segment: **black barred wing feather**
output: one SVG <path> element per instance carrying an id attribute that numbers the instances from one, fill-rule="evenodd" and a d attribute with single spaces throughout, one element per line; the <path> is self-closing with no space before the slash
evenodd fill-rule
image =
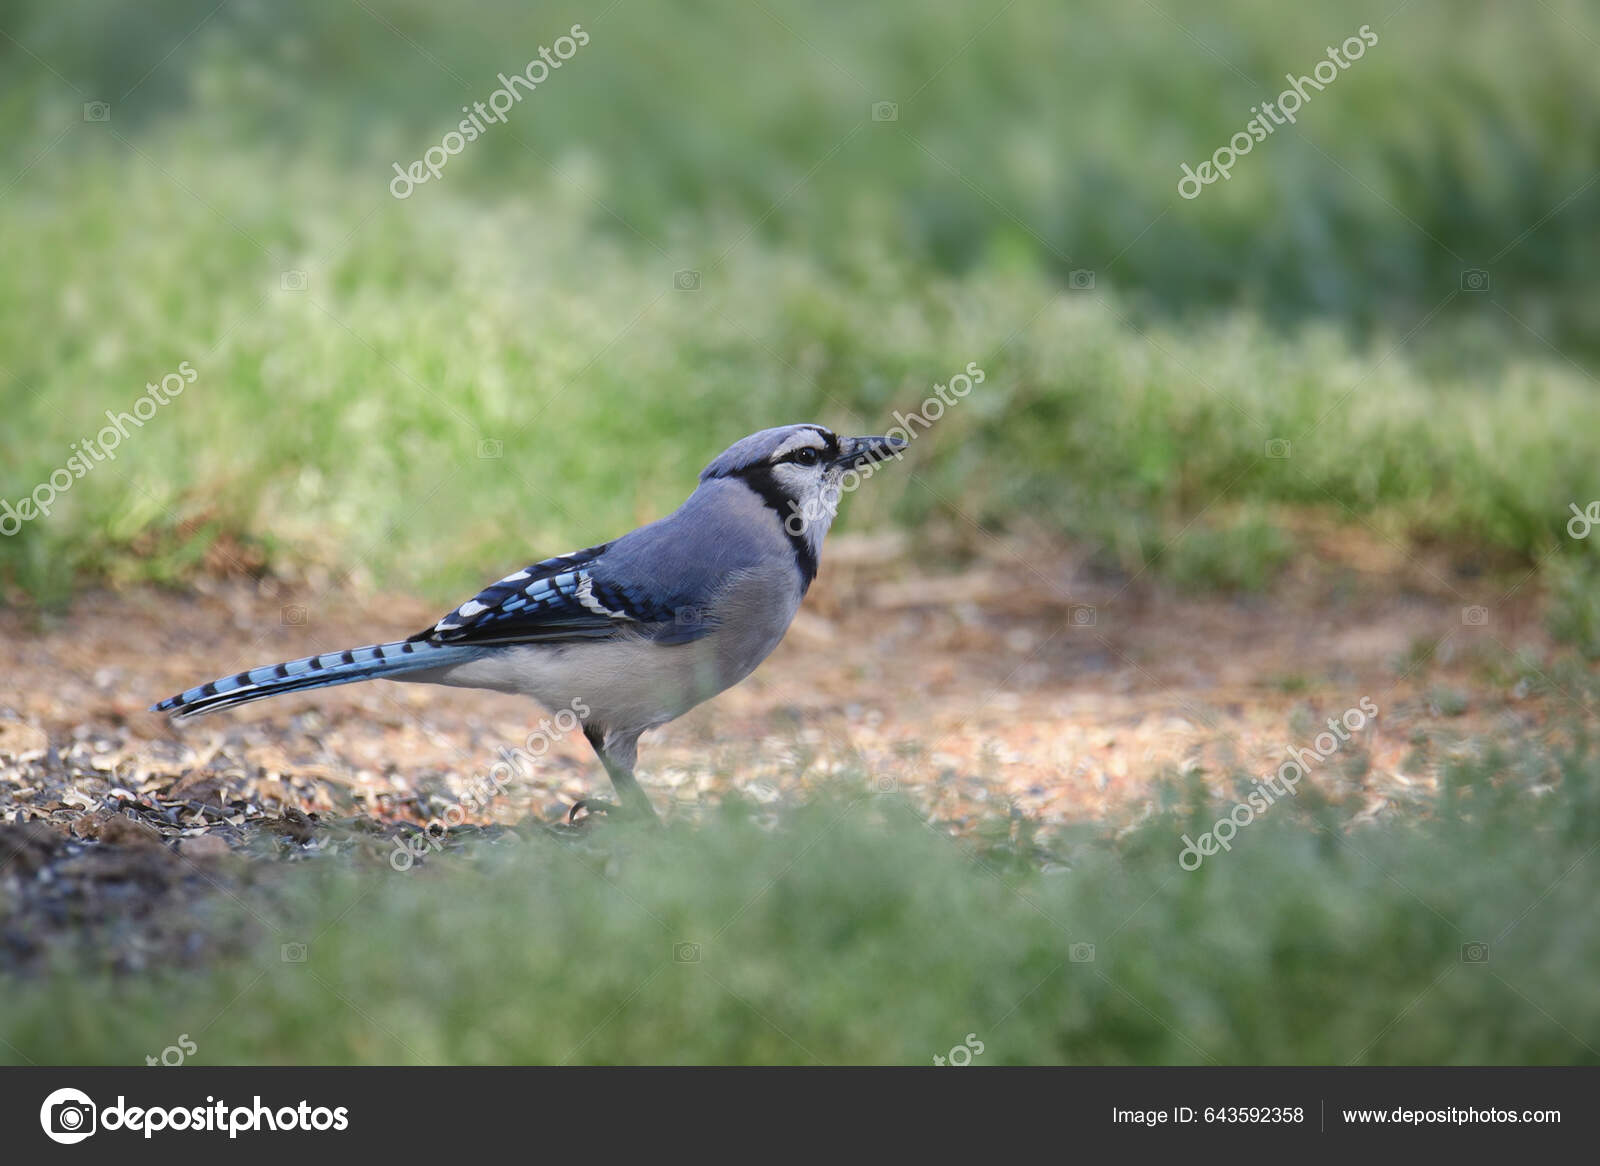
<path id="1" fill-rule="evenodd" d="M 413 639 L 443 644 L 498 644 L 552 642 L 610 637 L 630 628 L 645 632 L 662 643 L 685 642 L 710 630 L 702 619 L 685 617 L 684 608 L 658 589 L 637 584 L 628 585 L 607 576 L 604 557 L 610 543 L 542 561 L 495 582 Z"/>

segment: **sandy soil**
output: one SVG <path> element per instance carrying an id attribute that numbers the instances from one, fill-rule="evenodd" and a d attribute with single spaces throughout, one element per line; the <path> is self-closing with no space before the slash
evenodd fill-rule
<path id="1" fill-rule="evenodd" d="M 691 821 L 732 793 L 776 811 L 825 784 L 901 793 L 935 829 L 993 840 L 1035 822 L 1039 838 L 1075 824 L 1116 831 L 1152 808 L 1159 778 L 1204 781 L 1231 803 L 1237 777 L 1276 771 L 1289 747 L 1329 750 L 1301 786 L 1341 800 L 1354 820 L 1426 810 L 1442 759 L 1501 736 L 1540 731 L 1570 700 L 1557 686 L 1520 684 L 1507 664 L 1515 650 L 1547 651 L 1534 596 L 1507 579 L 1475 575 L 1446 558 L 1405 554 L 1345 529 L 1306 534 L 1307 553 L 1267 596 L 1187 598 L 1149 580 L 1097 573 L 1066 548 L 1043 554 L 983 538 L 966 548 L 961 571 L 919 570 L 897 538 L 837 538 L 791 634 L 756 675 L 642 742 L 640 779 L 667 820 Z M 610 790 L 585 741 L 572 733 L 486 802 L 465 801 L 503 750 L 519 746 L 543 714 L 519 697 L 380 682 L 291 695 L 176 726 L 145 708 L 159 697 L 249 666 L 404 636 L 435 621 L 436 607 L 409 599 L 219 575 L 182 594 L 149 589 L 81 594 L 64 614 L 0 611 L 0 969 L 44 973 L 60 947 L 119 972 L 209 961 L 229 934 L 202 926 L 207 904 L 279 878 L 284 863 L 341 853 L 381 865 L 405 845 L 429 858 L 435 849 L 418 830 L 454 809 L 464 824 L 442 835 L 440 848 L 543 832 L 575 846 L 605 845 L 592 817 L 566 822 L 574 801 Z M 1365 698 L 1380 711 L 1345 742 L 1317 734 Z"/>
<path id="2" fill-rule="evenodd" d="M 974 564 L 954 575 L 918 573 L 895 538 L 840 538 L 789 637 L 753 677 L 643 742 L 640 779 L 667 814 L 690 815 L 732 789 L 761 802 L 782 802 L 831 777 L 896 787 L 957 832 L 989 814 L 1021 813 L 1049 825 L 1137 816 L 1156 777 L 1198 770 L 1210 781 L 1277 768 L 1288 746 L 1309 747 L 1325 723 L 1369 697 L 1381 713 L 1309 779 L 1333 792 L 1365 792 L 1374 811 L 1427 794 L 1434 776 L 1412 746 L 1419 731 L 1446 742 L 1494 731 L 1504 717 L 1536 728 L 1562 698 L 1507 689 L 1493 669 L 1513 648 L 1544 645 L 1532 593 L 1501 599 L 1507 588 L 1347 532 L 1328 532 L 1268 596 L 1184 598 L 1146 580 L 1099 577 L 1066 549 L 1043 555 L 988 541 Z M 82 595 L 62 617 L 0 613 L 0 819 L 72 818 L 110 799 L 248 785 L 249 800 L 265 812 L 364 813 L 381 820 L 425 820 L 527 735 L 542 714 L 525 700 L 501 695 L 378 682 L 280 698 L 177 726 L 144 710 L 155 698 L 244 667 L 406 635 L 432 622 L 440 612 L 412 599 L 286 588 L 269 580 L 215 579 L 184 595 L 152 590 Z M 481 823 L 559 817 L 573 800 L 608 788 L 580 735 L 560 740 L 534 771 L 469 819 Z M 1463 607 L 1489 604 L 1489 624 L 1468 623 Z"/>

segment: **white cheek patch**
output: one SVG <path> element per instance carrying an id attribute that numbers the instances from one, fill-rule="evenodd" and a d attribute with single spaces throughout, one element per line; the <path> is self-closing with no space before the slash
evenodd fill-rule
<path id="1" fill-rule="evenodd" d="M 772 467 L 772 478 L 792 497 L 801 497 L 810 490 L 810 475 L 791 462 Z"/>
<path id="2" fill-rule="evenodd" d="M 796 508 L 805 520 L 805 536 L 814 553 L 818 553 L 822 542 L 836 517 L 841 497 L 836 481 L 821 474 L 806 483 L 803 491 L 797 494 Z"/>
<path id="3" fill-rule="evenodd" d="M 818 482 L 815 492 L 816 505 L 831 518 L 836 516 L 842 498 L 837 477 L 831 476 Z"/>

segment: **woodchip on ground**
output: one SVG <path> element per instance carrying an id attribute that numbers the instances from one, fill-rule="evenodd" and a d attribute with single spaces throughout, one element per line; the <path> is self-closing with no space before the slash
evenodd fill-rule
<path id="1" fill-rule="evenodd" d="M 1184 597 L 1146 579 L 1107 576 L 1060 548 L 1044 556 L 998 543 L 957 574 L 919 574 L 893 537 L 841 538 L 784 644 L 749 680 L 643 740 L 640 778 L 667 817 L 692 821 L 730 793 L 775 810 L 826 785 L 895 794 L 934 827 L 960 836 L 984 821 L 1029 819 L 1044 830 L 1089 822 L 1115 829 L 1149 811 L 1157 779 L 1196 775 L 1225 800 L 1240 776 L 1266 774 L 1365 696 L 1380 712 L 1306 780 L 1372 816 L 1423 806 L 1436 787 L 1438 759 L 1507 730 L 1536 731 L 1560 709 L 1562 694 L 1510 684 L 1500 663 L 1519 650 L 1547 650 L 1532 593 L 1496 603 L 1486 625 L 1463 613 L 1479 601 L 1473 577 L 1368 540 L 1324 543 L 1265 595 Z M 207 864 L 351 846 L 379 849 L 460 804 L 458 838 L 516 826 L 561 829 L 569 805 L 608 787 L 581 734 L 566 735 L 486 802 L 463 801 L 501 754 L 522 744 L 544 713 L 520 697 L 381 682 L 287 696 L 176 726 L 145 708 L 170 693 L 239 668 L 406 635 L 433 622 L 439 611 L 419 601 L 285 586 L 272 580 L 202 579 L 187 593 L 142 589 L 81 595 L 63 615 L 0 612 L 0 685 L 0 878 L 55 883 L 57 916 L 90 886 L 106 912 L 128 899 L 204 893 Z"/>

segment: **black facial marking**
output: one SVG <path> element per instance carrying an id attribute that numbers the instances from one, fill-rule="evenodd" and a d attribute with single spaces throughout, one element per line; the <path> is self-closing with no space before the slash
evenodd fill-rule
<path id="1" fill-rule="evenodd" d="M 791 498 L 778 483 L 771 466 L 763 464 L 750 467 L 742 476 L 745 481 L 777 515 L 789 542 L 802 577 L 802 594 L 806 591 L 817 573 L 818 561 L 805 536 L 803 527 L 797 534 L 794 528 L 799 524 L 790 521 L 798 511 L 791 504 Z"/>
<path id="2" fill-rule="evenodd" d="M 818 426 L 809 426 L 808 428 L 822 438 L 824 443 L 821 448 L 811 446 L 801 447 L 792 451 L 778 461 L 783 462 L 799 461 L 803 456 L 807 459 L 800 464 L 814 464 L 818 460 L 830 461 L 838 457 L 840 448 L 837 436 Z"/>

